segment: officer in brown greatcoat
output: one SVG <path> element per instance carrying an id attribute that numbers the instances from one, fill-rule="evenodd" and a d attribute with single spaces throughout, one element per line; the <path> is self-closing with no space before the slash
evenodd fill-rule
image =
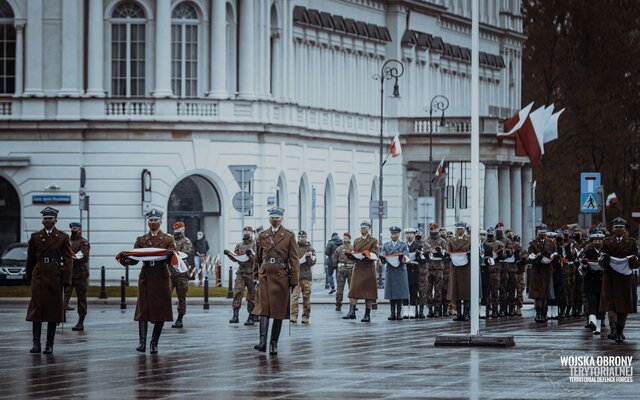
<path id="1" fill-rule="evenodd" d="M 32 234 L 28 244 L 28 250 L 26 264 L 26 276 L 31 285 L 31 298 L 27 313 L 26 320 L 33 322 L 33 346 L 29 352 L 34 353 L 41 353 L 41 339 L 42 322 L 47 322 L 47 333 L 44 354 L 52 354 L 56 328 L 56 323 L 65 322 L 64 309 L 64 289 L 71 284 L 72 268 L 72 254 L 69 236 L 55 228 L 58 210 L 47 206 L 41 213 L 43 215 L 42 222 L 44 229 Z"/>
<path id="2" fill-rule="evenodd" d="M 139 321 L 139 346 L 135 349 L 140 352 L 145 352 L 148 322 L 155 323 L 150 344 L 150 354 L 156 354 L 159 339 L 165 322 L 173 321 L 171 297 L 172 292 L 170 271 L 171 267 L 167 260 L 160 261 L 144 262 L 139 275 L 137 300 L 134 320 Z M 148 233 L 137 238 L 133 248 L 158 248 L 167 249 L 167 259 L 170 260 L 176 248 L 173 236 L 166 234 L 160 230 L 163 213 L 154 208 L 146 214 L 149 229 Z M 122 257 L 123 262 L 134 266 L 138 261 Z"/>
<path id="3" fill-rule="evenodd" d="M 65 291 L 65 308 L 67 308 L 73 290 L 75 289 L 78 301 L 78 312 L 79 318 L 78 323 L 71 329 L 74 331 L 83 331 L 84 327 L 83 323 L 87 312 L 87 295 L 89 271 L 89 256 L 90 246 L 87 240 L 82 237 L 81 223 L 77 222 L 72 222 L 69 226 L 71 230 L 71 245 L 73 257 L 73 262 L 72 285 Z"/>
<path id="4" fill-rule="evenodd" d="M 362 253 L 365 257 L 361 259 L 356 259 L 352 254 L 348 257 L 355 262 L 348 296 L 350 300 L 350 308 L 348 314 L 342 319 L 356 319 L 355 309 L 358 299 L 364 299 L 366 308 L 364 317 L 360 322 L 370 322 L 370 312 L 372 307 L 373 301 L 377 299 L 376 262 L 379 250 L 378 245 L 378 241 L 369 234 L 371 226 L 368 222 L 362 222 L 360 226 L 361 237 L 355 239 L 353 249 L 353 253 Z M 372 255 L 370 258 L 366 254 Z"/>
<path id="5" fill-rule="evenodd" d="M 455 236 L 448 240 L 448 247 L 447 251 L 451 257 L 452 264 L 449 285 L 448 298 L 452 303 L 456 305 L 457 315 L 454 321 L 465 321 L 469 320 L 470 306 L 470 266 L 469 253 L 471 250 L 470 238 L 466 233 L 466 224 L 461 222 L 456 224 Z M 464 310 L 462 307 L 462 302 L 464 302 Z"/>
<path id="6" fill-rule="evenodd" d="M 627 222 L 621 218 L 617 218 L 612 221 L 613 228 L 611 236 L 604 239 L 602 247 L 603 261 L 602 261 L 604 269 L 600 302 L 600 312 L 607 311 L 609 316 L 611 333 L 608 338 L 620 343 L 624 341 L 624 329 L 628 313 L 633 313 L 633 293 L 636 289 L 634 283 L 632 269 L 638 268 L 638 249 L 635 238 L 630 238 L 626 228 Z"/>
<path id="7" fill-rule="evenodd" d="M 527 252 L 532 265 L 530 275 L 529 297 L 534 299 L 534 306 L 536 313 L 535 322 L 542 323 L 547 322 L 547 301 L 549 297 L 549 290 L 552 279 L 552 261 L 556 248 L 555 241 L 547 237 L 548 229 L 546 225 L 542 224 L 536 227 L 536 238 L 530 242 Z"/>
<path id="8" fill-rule="evenodd" d="M 260 335 L 259 344 L 253 347 L 258 351 L 266 352 L 267 334 L 270 318 L 274 319 L 272 328 L 269 353 L 273 355 L 277 354 L 277 346 L 283 319 L 290 319 L 290 290 L 299 284 L 299 271 L 298 246 L 294 233 L 281 225 L 284 214 L 284 209 L 278 207 L 274 207 L 269 210 L 269 221 L 271 226 L 260 233 L 256 242 L 256 254 L 254 266 L 254 274 L 257 270 L 259 284 L 258 295 L 253 313 L 260 316 Z"/>

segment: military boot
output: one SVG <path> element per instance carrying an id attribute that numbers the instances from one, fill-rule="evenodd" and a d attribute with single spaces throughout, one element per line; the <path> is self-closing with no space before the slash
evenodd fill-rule
<path id="1" fill-rule="evenodd" d="M 536 316 L 535 317 L 535 321 L 536 323 L 540 323 L 544 322 L 543 318 L 542 317 L 542 312 L 541 307 L 535 307 Z"/>
<path id="2" fill-rule="evenodd" d="M 175 323 L 172 326 L 172 328 L 183 328 L 183 324 L 182 319 L 184 315 L 179 313 Z M 235 313 L 236 318 L 237 320 L 237 310 Z"/>
<path id="3" fill-rule="evenodd" d="M 56 332 L 56 323 L 54 322 L 48 322 L 47 327 L 47 331 L 45 347 L 43 351 L 43 354 L 52 354 L 53 350 L 53 346 Z"/>
<path id="4" fill-rule="evenodd" d="M 514 310 L 515 306 L 513 305 L 508 305 L 508 316 L 511 317 L 515 316 L 515 312 Z"/>
<path id="5" fill-rule="evenodd" d="M 520 316 L 521 317 L 522 315 L 521 310 L 521 306 L 517 306 L 519 305 L 515 306 L 515 314 L 516 316 Z"/>
<path id="6" fill-rule="evenodd" d="M 390 315 L 388 318 L 388 320 L 396 320 L 396 311 L 395 302 L 392 300 L 390 300 Z M 401 320 L 401 317 L 400 318 Z"/>
<path id="7" fill-rule="evenodd" d="M 543 306 L 542 309 L 542 316 L 543 322 L 549 321 L 548 320 L 548 306 Z"/>
<path id="8" fill-rule="evenodd" d="M 145 353 L 146 349 L 146 341 L 148 325 L 146 321 L 139 321 L 139 345 L 136 349 L 136 351 Z"/>
<path id="9" fill-rule="evenodd" d="M 163 328 L 164 322 L 156 322 L 152 333 L 152 337 L 150 343 L 150 354 L 157 354 L 158 350 L 158 346 L 159 338 L 161 334 Z"/>
<path id="10" fill-rule="evenodd" d="M 251 315 L 250 313 L 247 319 L 244 324 L 246 326 L 250 326 L 254 325 L 254 321 L 252 313 Z"/>
<path id="11" fill-rule="evenodd" d="M 267 345 L 266 343 L 267 333 L 269 325 L 269 317 L 261 316 L 260 319 L 260 323 L 259 327 L 260 331 L 259 341 L 258 345 L 254 345 L 254 349 L 262 352 L 266 352 Z"/>
<path id="12" fill-rule="evenodd" d="M 498 317 L 497 306 L 496 304 L 492 304 L 491 307 L 491 318 L 496 318 Z"/>
<path id="13" fill-rule="evenodd" d="M 365 314 L 363 318 L 362 320 L 361 318 L 361 322 L 367 322 L 367 323 L 371 321 L 370 317 L 370 313 L 371 309 L 370 308 L 366 308 L 365 310 Z"/>
<path id="14" fill-rule="evenodd" d="M 558 319 L 564 319 L 565 317 L 565 307 L 563 306 L 559 306 L 558 317 Z"/>
<path id="15" fill-rule="evenodd" d="M 356 306 L 354 305 L 350 305 L 350 308 L 348 313 L 342 318 L 345 319 L 356 319 L 356 315 L 355 312 Z"/>
<path id="16" fill-rule="evenodd" d="M 616 328 L 616 340 L 615 338 L 616 343 L 623 343 L 625 338 L 624 334 L 623 333 L 624 329 L 624 325 L 620 326 L 619 324 Z"/>
<path id="17" fill-rule="evenodd" d="M 457 307 L 457 312 L 456 317 L 452 320 L 455 321 L 465 321 L 464 315 L 461 302 L 458 302 Z"/>
<path id="18" fill-rule="evenodd" d="M 463 317 L 465 321 L 469 321 L 470 319 L 470 305 L 469 303 L 465 303 L 463 307 Z"/>
<path id="19" fill-rule="evenodd" d="M 402 312 L 402 301 L 396 301 L 396 320 L 400 321 L 403 319 Z"/>
<path id="20" fill-rule="evenodd" d="M 506 305 L 507 304 L 501 303 L 499 307 L 499 311 L 498 316 L 501 317 L 505 317 L 506 315 L 505 308 L 506 310 Z"/>
<path id="21" fill-rule="evenodd" d="M 233 315 L 232 319 L 229 320 L 229 323 L 239 323 L 239 311 L 238 309 L 234 309 L 233 311 Z"/>
<path id="22" fill-rule="evenodd" d="M 80 316 L 77 324 L 73 327 L 72 326 L 72 331 L 83 331 L 84 329 L 83 323 L 85 318 L 84 316 Z"/>
<path id="23" fill-rule="evenodd" d="M 429 309 L 427 316 L 427 318 L 433 318 L 434 316 L 433 308 L 432 306 L 428 306 L 428 311 Z"/>
<path id="24" fill-rule="evenodd" d="M 434 309 L 434 318 L 436 318 L 440 317 L 440 307 L 436 306 Z"/>
<path id="25" fill-rule="evenodd" d="M 41 338 L 42 322 L 33 322 L 33 328 L 32 326 L 33 332 L 32 331 L 33 337 L 33 346 L 30 350 L 30 353 L 41 353 Z"/>
<path id="26" fill-rule="evenodd" d="M 571 307 L 567 306 L 565 309 L 565 315 L 564 313 L 565 318 L 570 318 L 571 316 Z"/>
<path id="27" fill-rule="evenodd" d="M 418 317 L 416 318 L 422 319 L 426 318 L 426 317 L 424 313 L 424 305 L 420 305 L 419 308 Z"/>
<path id="28" fill-rule="evenodd" d="M 277 350 L 278 352 L 277 346 L 281 330 L 282 324 L 282 320 L 280 319 L 274 319 L 273 325 L 272 327 L 270 344 L 269 353 L 271 355 L 277 355 Z"/>
<path id="29" fill-rule="evenodd" d="M 342 307 L 342 304 L 337 304 L 335 310 L 335 311 L 340 312 Z"/>
<path id="30" fill-rule="evenodd" d="M 607 335 L 608 339 L 612 340 L 616 340 L 617 336 L 617 322 L 615 321 L 610 321 L 610 332 L 608 336 Z"/>

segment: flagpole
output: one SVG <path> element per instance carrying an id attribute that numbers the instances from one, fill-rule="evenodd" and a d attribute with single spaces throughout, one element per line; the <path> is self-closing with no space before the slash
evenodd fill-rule
<path id="1" fill-rule="evenodd" d="M 478 0 L 472 0 L 472 30 L 471 81 L 471 198 L 471 292 L 470 327 L 470 335 L 479 335 L 479 231 L 480 227 L 479 216 L 479 141 L 479 28 Z"/>

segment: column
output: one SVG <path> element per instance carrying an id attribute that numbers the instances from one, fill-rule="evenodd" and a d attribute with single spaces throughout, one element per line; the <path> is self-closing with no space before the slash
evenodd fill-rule
<path id="1" fill-rule="evenodd" d="M 239 42 L 240 46 L 239 63 L 239 88 L 240 96 L 246 98 L 251 98 L 255 96 L 254 79 L 254 40 L 255 42 L 254 27 L 255 23 L 254 18 L 254 0 L 240 0 L 240 27 Z"/>
<path id="2" fill-rule="evenodd" d="M 225 0 L 212 0 L 211 5 L 213 14 L 211 32 L 211 60 L 210 64 L 211 72 L 211 90 L 209 96 L 216 98 L 223 98 L 228 96 L 226 87 L 227 73 L 227 55 L 226 18 Z"/>
<path id="3" fill-rule="evenodd" d="M 522 216 L 523 218 L 522 209 L 522 180 L 521 167 L 517 165 L 511 167 L 511 224 L 510 226 L 516 235 L 522 235 Z"/>
<path id="4" fill-rule="evenodd" d="M 59 95 L 64 96 L 70 96 L 74 97 L 79 96 L 79 83 L 82 78 L 82 73 L 79 69 L 78 59 L 80 54 L 79 40 L 80 36 L 79 28 L 80 24 L 79 15 L 79 7 L 78 0 L 63 0 L 62 5 L 62 66 L 61 87 Z"/>
<path id="5" fill-rule="evenodd" d="M 533 227 L 535 224 L 531 208 L 532 199 L 531 195 L 532 171 L 530 165 L 526 165 L 521 168 L 522 202 L 522 208 L 523 212 L 522 217 L 522 230 L 521 234 L 523 247 L 524 246 L 528 245 L 528 242 L 533 239 Z"/>
<path id="6" fill-rule="evenodd" d="M 88 52 L 88 85 L 87 96 L 105 97 L 105 91 L 103 86 L 104 78 L 104 31 L 103 8 L 103 0 L 90 0 L 89 5 L 88 37 L 89 41 Z"/>
<path id="7" fill-rule="evenodd" d="M 497 164 L 491 163 L 485 163 L 484 197 L 484 221 L 483 228 L 490 225 L 495 225 L 498 220 L 499 216 L 498 182 L 498 168 Z"/>
<path id="8" fill-rule="evenodd" d="M 158 1 L 156 4 L 156 27 L 155 48 L 156 52 L 155 57 L 155 77 L 156 81 L 154 97 L 167 97 L 172 95 L 171 86 L 171 1 Z"/>
<path id="9" fill-rule="evenodd" d="M 21 96 L 23 93 L 23 83 L 24 77 L 23 73 L 24 69 L 24 33 L 25 21 L 19 21 L 21 22 L 16 21 L 15 25 L 16 33 L 16 48 L 15 71 L 15 96 Z"/>
<path id="10" fill-rule="evenodd" d="M 511 227 L 511 189 L 510 168 L 509 163 L 502 163 L 499 168 L 499 220 L 507 227 Z"/>
<path id="11" fill-rule="evenodd" d="M 29 67 L 25 69 L 26 73 L 26 78 L 25 80 L 26 86 L 24 94 L 28 96 L 43 96 L 43 24 L 43 0 L 28 0 L 27 5 L 27 19 L 28 23 L 26 27 L 26 64 Z"/>

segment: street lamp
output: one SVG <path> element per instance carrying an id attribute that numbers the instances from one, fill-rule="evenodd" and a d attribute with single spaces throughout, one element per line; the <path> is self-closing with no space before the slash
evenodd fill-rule
<path id="1" fill-rule="evenodd" d="M 435 95 L 431 100 L 430 105 L 424 109 L 429 112 L 429 171 L 432 175 L 433 172 L 432 167 L 432 139 L 433 133 L 432 116 L 434 111 L 442 111 L 440 122 L 440 126 L 444 126 L 445 122 L 444 115 L 445 110 L 449 107 L 449 99 L 443 95 Z M 429 197 L 432 197 L 432 190 L 433 176 L 429 176 Z"/>
<path id="2" fill-rule="evenodd" d="M 379 189 L 378 212 L 378 219 L 379 225 L 378 240 L 379 246 L 382 246 L 382 228 L 383 204 L 383 169 L 384 163 L 383 159 L 384 145 L 383 139 L 384 115 L 384 84 L 385 80 L 395 79 L 392 96 L 396 98 L 400 97 L 398 82 L 398 78 L 404 74 L 404 66 L 402 62 L 396 59 L 389 59 L 383 63 L 380 73 L 373 74 L 373 79 L 380 81 L 380 126 L 379 149 Z M 383 288 L 382 275 L 382 270 L 379 265 L 378 272 L 378 288 Z"/>

